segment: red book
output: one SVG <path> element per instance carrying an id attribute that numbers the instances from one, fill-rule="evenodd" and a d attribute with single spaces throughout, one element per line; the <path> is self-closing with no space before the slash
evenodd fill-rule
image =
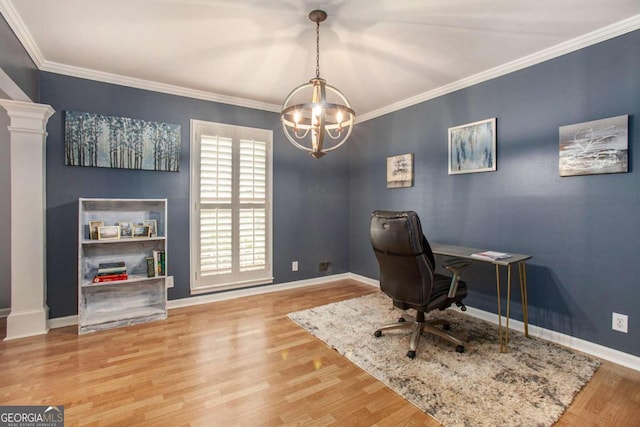
<path id="1" fill-rule="evenodd" d="M 128 274 L 126 273 L 123 273 L 119 274 L 103 275 L 95 276 L 92 282 L 97 283 L 115 281 L 123 280 L 127 280 L 128 278 Z"/>

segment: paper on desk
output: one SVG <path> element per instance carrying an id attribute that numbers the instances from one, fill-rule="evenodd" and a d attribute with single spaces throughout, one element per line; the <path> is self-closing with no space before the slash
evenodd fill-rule
<path id="1" fill-rule="evenodd" d="M 504 253 L 492 251 L 486 251 L 482 252 L 476 253 L 471 254 L 471 257 L 479 259 L 495 261 L 496 260 L 506 259 L 511 257 L 511 255 Z"/>

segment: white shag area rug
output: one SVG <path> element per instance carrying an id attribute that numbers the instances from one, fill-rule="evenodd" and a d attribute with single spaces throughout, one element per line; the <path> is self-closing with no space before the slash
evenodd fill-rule
<path id="1" fill-rule="evenodd" d="M 372 334 L 379 326 L 396 321 L 403 312 L 393 307 L 390 299 L 381 292 L 289 314 L 289 318 L 320 339 L 445 426 L 549 426 L 557 421 L 577 393 L 590 379 L 600 364 L 599 360 L 543 340 L 525 337 L 521 332 L 509 331 L 509 353 L 499 353 L 498 330 L 496 325 L 466 315 L 455 309 L 428 313 L 427 318 L 443 318 L 451 323 L 450 333 L 466 342 L 464 353 L 456 353 L 454 345 L 438 337 L 428 334 L 422 336 L 417 351 L 416 359 L 411 360 L 406 356 L 410 337 L 410 329 L 383 331 L 382 337 L 377 338 Z"/>

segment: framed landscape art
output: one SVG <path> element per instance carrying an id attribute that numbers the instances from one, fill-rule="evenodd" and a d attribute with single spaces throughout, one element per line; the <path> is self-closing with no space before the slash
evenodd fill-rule
<path id="1" fill-rule="evenodd" d="M 120 227 L 117 225 L 113 226 L 98 226 L 98 240 L 115 240 L 120 239 Z"/>
<path id="2" fill-rule="evenodd" d="M 448 174 L 458 174 L 493 171 L 496 171 L 496 118 L 484 120 L 449 128 L 448 163 Z"/>
<path id="3" fill-rule="evenodd" d="M 135 238 L 146 238 L 150 237 L 150 227 L 147 225 L 134 225 L 132 229 L 132 237 Z"/>

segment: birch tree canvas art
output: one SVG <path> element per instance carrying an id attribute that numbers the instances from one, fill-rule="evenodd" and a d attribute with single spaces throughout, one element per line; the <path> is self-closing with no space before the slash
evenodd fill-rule
<path id="1" fill-rule="evenodd" d="M 108 116 L 96 114 L 65 111 L 65 164 L 72 166 L 100 167 L 165 171 L 179 171 L 180 163 L 181 125 L 127 118 Z"/>

